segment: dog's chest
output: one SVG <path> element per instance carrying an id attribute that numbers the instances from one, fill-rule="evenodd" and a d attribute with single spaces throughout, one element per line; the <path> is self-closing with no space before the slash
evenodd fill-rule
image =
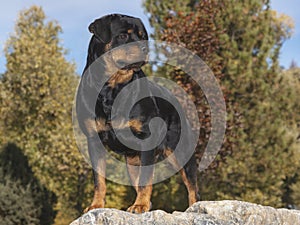
<path id="1" fill-rule="evenodd" d="M 133 73 L 128 80 L 128 74 L 124 74 L 117 76 L 113 75 L 111 79 L 107 81 L 100 92 L 98 96 L 96 107 L 96 113 L 97 117 L 105 117 L 106 120 L 109 121 L 111 120 L 111 116 L 112 108 L 116 106 L 115 110 L 120 111 L 124 111 L 121 107 L 128 105 L 132 105 L 136 102 L 140 92 L 145 90 L 148 87 L 137 85 L 138 88 L 136 88 L 132 91 L 128 89 L 130 83 L 135 81 L 138 83 L 138 79 L 145 76 L 142 71 L 138 71 Z M 118 105 L 119 104 L 114 104 L 115 100 L 118 96 L 120 94 L 124 96 L 124 92 L 127 97 L 122 101 L 122 106 Z"/>

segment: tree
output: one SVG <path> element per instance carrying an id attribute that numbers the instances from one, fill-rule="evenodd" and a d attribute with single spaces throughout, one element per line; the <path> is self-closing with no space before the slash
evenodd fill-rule
<path id="1" fill-rule="evenodd" d="M 1 196 L 0 217 L 3 224 L 32 224 L 51 225 L 54 219 L 55 213 L 52 208 L 52 204 L 55 203 L 55 199 L 52 193 L 42 186 L 34 176 L 32 171 L 28 164 L 28 160 L 27 159 L 19 148 L 13 144 L 10 143 L 2 149 L 1 148 L 0 155 L 0 194 Z"/>
<path id="2" fill-rule="evenodd" d="M 78 78 L 75 74 L 75 66 L 64 59 L 66 51 L 60 44 L 59 33 L 63 30 L 55 21 L 47 21 L 43 11 L 40 7 L 34 6 L 21 12 L 16 23 L 15 32 L 6 43 L 5 53 L 7 61 L 7 70 L 1 79 L 0 88 L 1 93 L 0 98 L 0 125 L 2 134 L 0 143 L 4 144 L 10 142 L 15 143 L 24 153 L 28 159 L 29 164 L 38 180 L 58 197 L 58 202 L 54 209 L 60 210 L 64 208 L 72 209 L 73 215 L 69 215 L 73 220 L 81 212 L 84 190 L 86 183 L 88 166 L 83 160 L 77 149 L 73 136 L 71 116 L 72 105 Z"/>
<path id="3" fill-rule="evenodd" d="M 9 176 L 4 176 L 0 167 L 0 170 L 0 203 L 0 220 L 1 220 L 0 224 L 13 225 L 24 224 L 39 224 L 39 216 L 41 212 L 41 208 L 36 206 L 34 203 L 34 197 L 29 187 L 25 187 L 21 186 L 19 182 L 12 181 L 12 178 Z"/>
<path id="4" fill-rule="evenodd" d="M 293 59 L 290 65 L 289 69 L 293 69 L 298 67 L 297 64 L 298 63 L 294 60 Z"/>
<path id="5" fill-rule="evenodd" d="M 213 71 L 217 79 L 222 79 L 222 66 L 221 59 L 217 53 L 221 46 L 220 38 L 225 32 L 215 23 L 216 17 L 219 13 L 221 4 L 217 1 L 202 1 L 193 7 L 188 1 L 175 2 L 173 1 L 158 1 L 155 3 L 148 1 L 150 10 L 156 10 L 152 16 L 153 21 L 160 21 L 160 24 L 152 23 L 156 28 L 155 24 L 161 26 L 153 36 L 164 41 L 178 44 L 192 51 L 201 57 L 210 67 Z M 199 118 L 193 119 L 199 119 L 201 127 L 201 131 L 197 149 L 196 150 L 196 156 L 200 159 L 205 149 L 210 132 L 211 127 L 209 115 L 210 115 L 210 108 L 204 94 L 197 84 L 181 70 L 168 66 L 159 67 L 156 73 L 159 77 L 161 75 L 176 81 L 192 98 L 198 110 Z M 160 207 L 168 211 L 179 209 L 184 210 L 187 206 L 187 201 L 185 201 L 185 195 L 179 194 L 185 190 L 179 180 L 176 176 L 160 184 L 156 185 L 153 195 L 153 202 L 157 202 Z M 219 160 L 225 156 L 228 149 L 224 148 L 213 166 L 217 165 Z M 170 190 L 168 195 L 160 190 Z M 164 201 L 160 201 L 161 198 L 167 199 Z M 164 11 L 159 8 L 169 9 Z M 169 205 L 170 201 L 175 204 Z M 157 16 L 163 14 L 163 17 Z M 204 84 L 208 87 L 209 84 Z M 167 195 L 162 197 L 161 195 Z"/>
<path id="6" fill-rule="evenodd" d="M 295 166 L 297 168 L 297 172 L 295 174 L 291 174 L 287 177 L 286 181 L 288 185 L 287 185 L 285 190 L 286 192 L 284 197 L 285 197 L 287 203 L 290 207 L 294 207 L 299 208 L 300 206 L 300 172 L 299 174 L 300 168 L 300 164 L 295 164 L 297 165 L 292 165 L 290 166 Z M 293 67 L 289 69 L 282 71 L 282 75 L 287 82 L 289 83 L 290 89 L 289 91 L 293 93 L 293 95 L 300 97 L 300 68 L 298 67 Z M 295 134 L 297 138 L 297 142 L 299 147 L 300 139 L 300 116 L 299 112 L 300 106 L 300 102 L 296 101 L 294 106 L 292 112 L 294 114 L 293 117 L 296 118 L 297 127 L 297 131 Z M 300 159 L 300 148 L 298 147 L 296 154 L 296 159 Z"/>
<path id="7" fill-rule="evenodd" d="M 3 147 L 8 143 L 13 143 L 20 148 L 28 159 L 29 165 L 38 181 L 57 197 L 57 203 L 53 206 L 57 213 L 54 224 L 59 225 L 67 224 L 81 214 L 92 198 L 93 188 L 91 167 L 84 161 L 82 156 L 79 152 L 73 136 L 72 117 L 72 106 L 79 77 L 75 75 L 74 65 L 66 61 L 65 56 L 66 50 L 61 46 L 59 36 L 62 31 L 61 27 L 54 21 L 48 21 L 41 7 L 34 6 L 21 12 L 17 21 L 14 34 L 9 39 L 6 45 L 5 51 L 7 62 L 7 70 L 0 79 L 0 143 Z M 125 208 L 129 205 L 128 199 L 133 197 L 133 191 L 126 193 L 131 188 L 109 182 L 107 194 L 107 207 Z"/>
<path id="8" fill-rule="evenodd" d="M 235 1 L 225 1 L 226 10 L 222 16 L 228 35 L 228 45 L 220 55 L 226 59 L 224 80 L 226 87 L 231 93 L 228 97 L 229 105 L 238 105 L 237 110 L 242 116 L 242 126 L 239 130 L 240 134 L 235 141 L 238 147 L 228 159 L 227 166 L 219 167 L 223 172 L 225 194 L 222 198 L 236 198 L 276 206 L 285 206 L 287 202 L 283 201 L 285 178 L 296 172 L 296 167 L 291 167 L 290 163 L 298 164 L 295 157 L 297 146 L 295 138 L 295 113 L 297 109 L 295 103 L 297 98 L 290 85 L 279 73 L 278 55 L 283 42 L 290 36 L 291 28 L 289 23 L 281 20 L 269 7 L 269 1 L 247 1 L 239 4 Z M 237 181 L 229 186 L 230 180 Z M 287 112 L 286 107 L 290 109 Z"/>
<path id="9" fill-rule="evenodd" d="M 299 146 L 296 141 L 296 125 L 297 99 L 294 88 L 280 73 L 278 62 L 278 56 L 283 42 L 291 35 L 292 27 L 289 20 L 284 19 L 271 10 L 269 1 L 256 0 L 238 1 L 180 1 L 162 1 L 148 0 L 145 4 L 146 9 L 150 12 L 150 22 L 155 29 L 154 37 L 182 44 L 194 51 L 208 63 L 218 75 L 221 68 L 220 83 L 224 91 L 227 104 L 228 122 L 226 137 L 224 145 L 226 158 L 222 158 L 217 165 L 204 173 L 199 185 L 204 198 L 212 200 L 221 199 L 238 199 L 276 206 L 284 206 L 288 203 L 284 200 L 286 182 L 287 178 L 294 175 L 297 170 L 297 166 L 290 167 L 291 161 L 295 166 L 299 163 L 296 157 Z M 208 49 L 218 43 L 222 43 L 208 59 L 199 46 L 199 34 L 197 30 L 203 30 L 209 34 L 206 23 L 197 23 L 197 13 L 206 12 L 202 17 L 213 18 L 214 23 L 218 28 L 213 36 L 220 39 L 218 41 L 206 42 L 200 38 L 200 43 L 204 41 L 203 45 Z M 211 14 L 210 7 L 215 7 L 215 14 Z M 221 67 L 214 66 L 221 62 Z M 224 30 L 224 34 L 216 34 Z M 182 79 L 181 75 L 174 79 Z M 201 99 L 195 102 L 203 103 Z M 202 98 L 202 94 L 195 96 Z M 188 28 L 192 22 L 192 28 Z"/>

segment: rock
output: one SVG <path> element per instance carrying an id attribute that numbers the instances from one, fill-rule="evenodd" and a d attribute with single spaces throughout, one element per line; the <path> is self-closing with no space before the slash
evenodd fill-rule
<path id="1" fill-rule="evenodd" d="M 216 202 L 198 202 L 193 205 L 184 212 L 187 213 L 197 213 L 197 215 L 207 214 L 213 216 L 218 219 L 228 222 L 232 224 L 262 225 L 300 225 L 300 211 L 295 210 L 281 209 L 276 209 L 271 207 L 254 204 L 245 202 L 237 201 L 220 201 Z"/>
<path id="2" fill-rule="evenodd" d="M 73 225 L 141 225 L 211 225 L 291 225 L 300 225 L 300 211 L 296 210 L 280 209 L 239 201 L 205 201 L 196 203 L 183 212 L 178 212 L 176 211 L 171 214 L 165 212 L 161 210 L 156 210 L 140 214 L 134 214 L 115 209 L 108 209 L 108 208 L 92 210 L 70 224 Z"/>

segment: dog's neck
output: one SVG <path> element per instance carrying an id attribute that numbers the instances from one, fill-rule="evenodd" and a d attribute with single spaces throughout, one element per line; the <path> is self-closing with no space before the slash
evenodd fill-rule
<path id="1" fill-rule="evenodd" d="M 135 69 L 130 69 L 120 70 L 116 73 L 110 77 L 107 83 L 109 87 L 114 88 L 118 85 L 126 84 L 131 81 L 134 80 L 144 77 L 146 76 L 140 68 L 133 68 Z"/>
<path id="2" fill-rule="evenodd" d="M 102 103 L 102 108 L 103 112 L 106 116 L 105 115 L 106 120 L 110 120 L 111 111 L 113 103 L 113 99 L 115 99 L 123 88 L 130 83 L 141 78 L 142 78 L 146 77 L 143 71 L 141 69 L 138 71 L 131 70 L 123 71 L 118 71 L 118 73 L 113 75 L 106 83 L 103 87 L 99 95 Z M 140 92 L 141 90 L 145 91 L 145 86 L 141 87 L 138 83 L 138 88 L 134 91 L 133 96 Z M 111 101 L 107 101 L 107 99 L 111 99 Z"/>

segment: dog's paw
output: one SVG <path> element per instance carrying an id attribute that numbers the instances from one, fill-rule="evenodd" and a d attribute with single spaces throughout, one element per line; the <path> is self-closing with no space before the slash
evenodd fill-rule
<path id="1" fill-rule="evenodd" d="M 104 208 L 99 205 L 92 205 L 84 209 L 84 213 L 86 213 L 90 211 L 91 210 L 98 208 Z"/>
<path id="2" fill-rule="evenodd" d="M 147 212 L 151 210 L 152 206 L 151 201 L 149 204 L 141 205 L 137 205 L 135 204 L 131 206 L 127 209 L 127 211 L 133 213 L 138 213 L 136 214 Z"/>

